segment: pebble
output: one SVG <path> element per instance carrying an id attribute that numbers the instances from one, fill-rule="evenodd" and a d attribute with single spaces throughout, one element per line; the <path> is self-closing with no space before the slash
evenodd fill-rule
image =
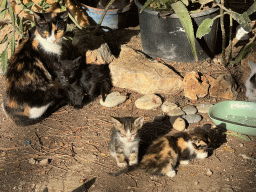
<path id="1" fill-rule="evenodd" d="M 196 106 L 197 109 L 199 113 L 208 113 L 210 109 L 213 105 L 209 103 L 205 103 L 207 104 L 200 104 Z"/>
<path id="2" fill-rule="evenodd" d="M 170 116 L 178 116 L 185 115 L 185 112 L 180 109 L 181 108 L 178 108 L 174 109 L 168 112 L 167 114 Z"/>
<path id="3" fill-rule="evenodd" d="M 184 118 L 189 124 L 192 123 L 196 123 L 200 121 L 201 121 L 202 117 L 200 115 L 196 114 L 191 114 L 187 115 L 183 115 L 182 118 Z"/>
<path id="4" fill-rule="evenodd" d="M 161 107 L 161 108 L 164 113 L 168 113 L 168 112 L 177 108 L 179 107 L 174 103 L 167 101 L 165 101 Z"/>
<path id="5" fill-rule="evenodd" d="M 49 164 L 50 160 L 48 159 L 44 159 L 39 161 L 39 165 L 45 165 Z"/>
<path id="6" fill-rule="evenodd" d="M 209 168 L 206 173 L 207 176 L 211 176 L 213 173 Z"/>
<path id="7" fill-rule="evenodd" d="M 189 114 L 196 114 L 197 112 L 197 108 L 192 105 L 188 105 L 183 107 L 182 106 L 182 110 L 188 115 Z"/>
<path id="8" fill-rule="evenodd" d="M 170 123 L 171 123 L 173 128 L 179 131 L 184 131 L 186 127 L 186 124 L 185 120 L 180 117 L 171 117 L 170 119 Z"/>
<path id="9" fill-rule="evenodd" d="M 32 164 L 38 164 L 38 161 L 33 158 L 31 158 L 30 160 L 29 158 L 29 163 Z"/>
<path id="10" fill-rule="evenodd" d="M 105 100 L 105 101 L 104 103 L 102 99 L 100 99 L 100 104 L 106 107 L 114 107 L 124 102 L 127 98 L 126 96 L 122 96 L 119 92 L 113 92 L 109 94 L 108 94 Z"/>
<path id="11" fill-rule="evenodd" d="M 162 102 L 160 97 L 154 94 L 147 94 L 140 98 L 135 101 L 135 106 L 140 109 L 142 109 L 149 110 L 154 109 L 162 105 Z"/>

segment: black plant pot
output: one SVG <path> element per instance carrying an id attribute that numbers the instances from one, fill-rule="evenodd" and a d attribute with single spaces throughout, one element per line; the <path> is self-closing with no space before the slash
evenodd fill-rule
<path id="1" fill-rule="evenodd" d="M 196 62 L 194 57 L 187 37 L 184 29 L 176 14 L 173 14 L 169 16 L 161 16 L 157 11 L 153 11 L 149 9 L 145 9 L 142 13 L 139 13 L 140 30 L 141 34 L 142 47 L 142 51 L 148 55 L 154 58 L 160 58 L 167 61 L 188 62 Z M 216 19 L 212 27 L 211 32 L 200 39 L 196 39 L 196 48 L 199 61 L 201 61 L 214 56 L 217 37 L 218 25 L 218 19 Z M 219 8 L 213 8 L 199 13 L 191 14 L 193 24 L 195 32 L 203 20 L 207 18 L 213 18 L 219 14 Z M 142 5 L 139 0 L 135 0 L 135 3 L 138 8 L 138 11 L 141 11 Z"/>

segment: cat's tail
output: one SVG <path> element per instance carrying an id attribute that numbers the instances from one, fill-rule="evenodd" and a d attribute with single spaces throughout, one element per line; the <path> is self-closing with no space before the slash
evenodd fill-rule
<path id="1" fill-rule="evenodd" d="M 122 174 L 130 172 L 135 170 L 138 169 L 142 168 L 141 165 L 142 164 L 137 164 L 135 165 L 129 166 L 114 173 L 108 173 L 109 175 L 117 177 L 118 176 Z"/>

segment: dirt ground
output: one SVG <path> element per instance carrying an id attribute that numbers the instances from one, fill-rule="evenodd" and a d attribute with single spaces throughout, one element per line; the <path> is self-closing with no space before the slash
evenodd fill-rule
<path id="1" fill-rule="evenodd" d="M 251 141 L 245 141 L 230 135 L 223 134 L 224 130 L 215 126 L 207 114 L 202 114 L 203 120 L 198 123 L 190 124 L 187 129 L 211 123 L 212 153 L 208 158 L 203 160 L 194 160 L 188 165 L 178 166 L 177 175 L 173 178 L 148 175 L 142 170 L 138 170 L 116 177 L 110 176 L 109 173 L 119 170 L 114 159 L 110 155 L 108 151 L 108 143 L 110 139 L 110 131 L 112 127 L 110 116 L 122 117 L 127 116 L 139 117 L 143 115 L 145 119 L 145 125 L 142 131 L 143 135 L 142 139 L 147 142 L 170 131 L 175 132 L 167 121 L 159 122 L 154 122 L 154 117 L 162 113 L 160 108 L 153 110 L 141 110 L 136 108 L 133 102 L 142 95 L 130 90 L 112 88 L 129 97 L 126 102 L 114 108 L 107 108 L 100 105 L 98 99 L 78 110 L 70 106 L 65 106 L 40 123 L 32 126 L 20 127 L 13 124 L 0 109 L 0 192 L 16 191 L 29 192 L 35 191 L 40 192 L 80 192 L 84 191 L 99 192 L 145 192 L 149 191 L 156 192 L 168 191 L 173 192 L 227 192 L 238 191 L 245 192 L 256 191 L 256 170 L 255 166 L 256 158 L 256 137 L 250 137 Z M 166 63 L 173 66 L 182 75 L 193 70 L 204 74 L 208 73 L 212 75 L 227 71 L 217 59 L 196 63 Z M 141 51 L 139 25 L 116 31 L 114 35 L 119 45 L 124 44 Z M 182 93 L 174 95 L 161 95 L 163 99 L 177 103 L 181 106 L 209 102 L 214 104 L 222 100 L 207 96 L 193 103 L 185 98 Z M 244 95 L 245 89 L 240 77 L 243 72 L 241 66 L 227 67 L 238 83 L 238 100 L 246 100 Z M 0 75 L 0 101 L 2 104 L 5 85 L 3 75 Z"/>

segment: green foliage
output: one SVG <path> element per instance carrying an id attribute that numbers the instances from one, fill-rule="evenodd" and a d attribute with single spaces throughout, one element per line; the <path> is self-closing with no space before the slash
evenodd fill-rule
<path id="1" fill-rule="evenodd" d="M 227 131 L 229 132 L 224 132 L 224 134 L 231 135 L 237 137 L 239 139 L 246 141 L 250 141 L 251 139 L 246 135 L 245 135 L 235 132 Z"/>

